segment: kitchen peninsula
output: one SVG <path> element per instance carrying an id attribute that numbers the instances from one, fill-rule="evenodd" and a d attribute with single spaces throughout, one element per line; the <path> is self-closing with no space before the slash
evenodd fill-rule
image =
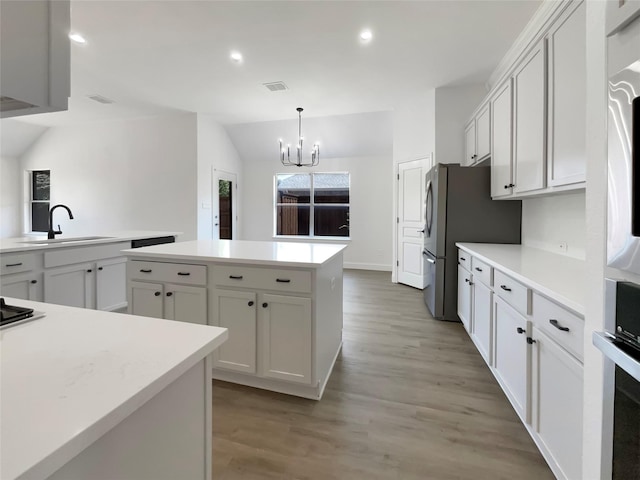
<path id="1" fill-rule="evenodd" d="M 265 242 L 230 240 L 199 240 L 125 250 L 121 253 L 127 256 L 127 285 L 129 312 L 138 315 L 206 324 L 229 328 L 229 339 L 213 356 L 213 378 L 313 399 L 320 399 L 342 344 L 343 306 L 343 251 L 346 245 L 288 242 Z"/>
<path id="2" fill-rule="evenodd" d="M 6 298 L 6 304 L 29 308 L 45 313 L 44 317 L 3 327 L 0 333 L 2 343 L 0 431 L 0 478 L 29 480 L 107 479 L 210 479 L 212 442 L 211 353 L 227 339 L 226 329 L 137 317 L 121 314 Z"/>

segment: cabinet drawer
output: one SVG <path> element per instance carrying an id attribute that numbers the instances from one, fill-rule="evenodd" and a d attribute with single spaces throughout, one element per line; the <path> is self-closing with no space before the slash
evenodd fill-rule
<path id="1" fill-rule="evenodd" d="M 492 271 L 492 267 L 485 263 L 479 260 L 475 257 L 471 257 L 471 262 L 472 272 L 474 276 L 474 281 L 480 281 L 487 286 L 491 286 Z"/>
<path id="2" fill-rule="evenodd" d="M 127 269 L 129 279 L 176 283 L 180 284 L 197 285 L 206 285 L 207 281 L 206 266 L 202 265 L 180 264 L 156 262 L 142 261 L 133 260 L 128 262 Z"/>
<path id="3" fill-rule="evenodd" d="M 547 334 L 561 346 L 582 361 L 583 357 L 583 341 L 584 321 L 580 318 L 559 305 L 534 292 L 532 302 L 532 312 L 534 325 Z"/>
<path id="4" fill-rule="evenodd" d="M 35 269 L 35 254 L 16 254 L 14 255 L 8 254 L 6 255 L 2 255 L 0 267 L 0 274 L 3 275 L 15 273 L 25 272 Z"/>
<path id="5" fill-rule="evenodd" d="M 471 269 L 471 258 L 472 258 L 470 254 L 462 250 L 458 250 L 458 261 L 459 265 L 460 265 L 468 271 L 472 270 Z"/>
<path id="6" fill-rule="evenodd" d="M 290 270 L 240 266 L 215 266 L 213 273 L 214 284 L 221 286 L 228 286 L 248 288 L 255 288 L 265 290 L 293 292 L 310 293 L 312 280 L 310 271 Z"/>
<path id="7" fill-rule="evenodd" d="M 523 315 L 528 315 L 530 304 L 530 290 L 525 286 L 498 270 L 494 270 L 494 292 L 512 306 Z"/>

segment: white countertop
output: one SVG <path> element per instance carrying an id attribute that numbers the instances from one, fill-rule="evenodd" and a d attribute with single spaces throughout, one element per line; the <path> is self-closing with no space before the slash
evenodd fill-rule
<path id="1" fill-rule="evenodd" d="M 0 329 L 1 351 L 0 378 L 0 478 L 8 480 L 20 477 L 32 479 L 46 478 L 98 439 L 223 343 L 229 334 L 223 328 L 11 299 L 6 299 L 7 304 L 30 307 L 46 313 L 46 317 Z"/>
<path id="2" fill-rule="evenodd" d="M 339 244 L 331 244 L 288 242 L 271 242 L 232 240 L 198 240 L 133 249 L 122 250 L 125 254 L 132 258 L 151 258 L 173 260 L 183 260 L 203 262 L 210 261 L 229 263 L 241 263 L 257 265 L 271 265 L 301 267 L 316 267 L 323 264 L 345 249 L 347 245 Z"/>
<path id="3" fill-rule="evenodd" d="M 585 276 L 586 268 L 585 261 L 521 245 L 501 244 L 457 243 L 457 246 L 540 293 L 584 317 L 585 313 Z"/>
<path id="4" fill-rule="evenodd" d="M 107 232 L 92 232 L 85 234 L 56 235 L 56 239 L 74 238 L 92 236 L 108 237 L 99 239 L 68 243 L 53 243 L 43 244 L 23 243 L 39 240 L 44 242 L 48 239 L 46 234 L 11 238 L 0 238 L 0 253 L 43 250 L 57 248 L 74 247 L 118 242 L 168 236 L 177 236 L 182 234 L 182 232 L 152 231 L 141 231 L 131 230 L 129 231 Z"/>

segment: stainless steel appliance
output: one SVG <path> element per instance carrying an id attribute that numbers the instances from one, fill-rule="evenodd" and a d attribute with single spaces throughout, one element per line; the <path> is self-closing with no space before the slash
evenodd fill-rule
<path id="1" fill-rule="evenodd" d="M 456 242 L 503 243 L 519 244 L 521 240 L 521 201 L 492 201 L 490 193 L 490 167 L 462 167 L 452 164 L 436 164 L 426 175 L 426 197 L 424 243 L 423 255 L 425 271 L 427 275 L 427 285 L 424 290 L 425 302 L 434 318 L 441 320 L 457 321 L 457 253 Z"/>

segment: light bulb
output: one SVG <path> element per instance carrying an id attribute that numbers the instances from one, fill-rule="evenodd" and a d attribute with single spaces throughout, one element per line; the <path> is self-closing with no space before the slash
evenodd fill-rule
<path id="1" fill-rule="evenodd" d="M 85 44 L 86 42 L 86 40 L 81 34 L 77 33 L 70 33 L 69 36 L 70 39 L 79 44 Z"/>
<path id="2" fill-rule="evenodd" d="M 372 38 L 372 34 L 371 30 L 367 29 L 361 31 L 359 36 L 361 41 L 365 42 L 369 42 Z"/>

